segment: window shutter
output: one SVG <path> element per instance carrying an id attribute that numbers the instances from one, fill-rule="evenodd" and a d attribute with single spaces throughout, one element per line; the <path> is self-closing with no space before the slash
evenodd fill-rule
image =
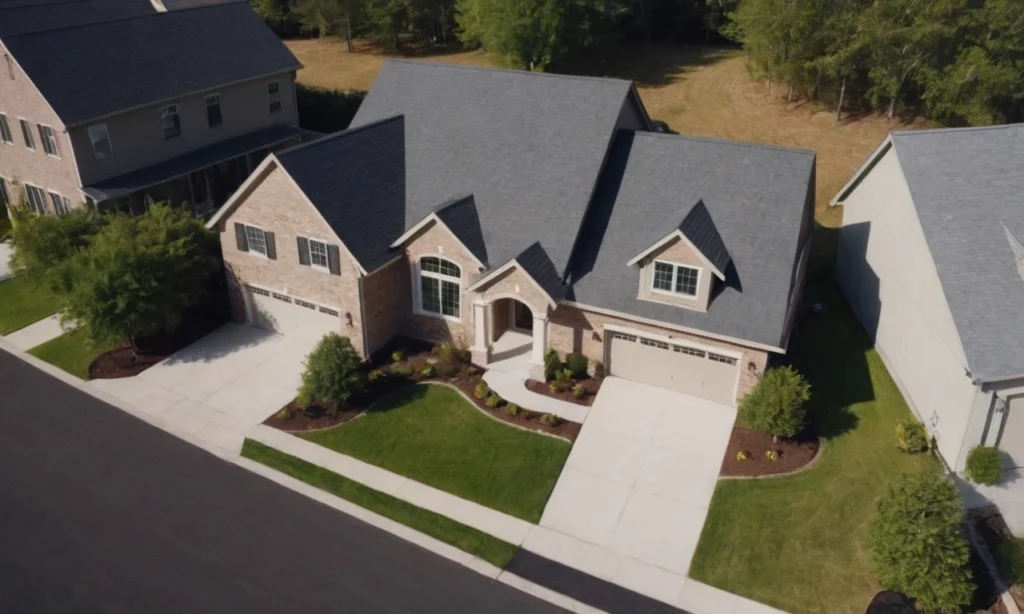
<path id="1" fill-rule="evenodd" d="M 308 239 L 301 236 L 297 238 L 299 261 L 300 265 L 305 266 L 310 266 L 311 262 Z"/>
<path id="2" fill-rule="evenodd" d="M 236 238 L 236 244 L 239 251 L 245 252 L 249 251 L 247 238 L 244 225 L 240 223 L 234 223 L 234 226 Z"/>
<path id="3" fill-rule="evenodd" d="M 328 245 L 327 247 L 329 268 L 331 275 L 340 275 L 340 257 L 338 245 Z"/>
<path id="4" fill-rule="evenodd" d="M 272 260 L 276 260 L 276 247 L 275 236 L 273 232 L 268 231 L 264 231 L 264 234 L 268 259 Z"/>

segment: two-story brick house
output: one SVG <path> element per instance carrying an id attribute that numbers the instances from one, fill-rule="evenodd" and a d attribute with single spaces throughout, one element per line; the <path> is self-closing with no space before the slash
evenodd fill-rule
<path id="1" fill-rule="evenodd" d="M 28 1 L 0 8 L 0 198 L 25 204 L 38 213 L 61 213 L 92 201 L 102 207 L 141 212 L 149 203 L 166 200 L 193 207 L 200 214 L 217 208 L 272 149 L 297 144 L 301 138 L 295 101 L 294 74 L 301 65 L 244 1 L 167 11 L 162 3 L 153 4 L 148 0 L 102 0 L 45 4 Z"/>

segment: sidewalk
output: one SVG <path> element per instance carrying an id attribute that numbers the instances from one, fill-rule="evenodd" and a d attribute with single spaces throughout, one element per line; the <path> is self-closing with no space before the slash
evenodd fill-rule
<path id="1" fill-rule="evenodd" d="M 782 614 L 779 610 L 701 583 L 685 576 L 600 547 L 557 531 L 532 524 L 339 453 L 270 427 L 258 425 L 246 433 L 249 438 L 425 509 L 446 516 L 471 527 L 518 546 L 531 553 L 694 614 Z M 528 572 L 519 570 L 516 575 L 525 576 Z"/>
<path id="2" fill-rule="evenodd" d="M 62 335 L 65 331 L 60 324 L 58 315 L 53 315 L 11 333 L 3 338 L 20 350 L 26 351 Z"/>
<path id="3" fill-rule="evenodd" d="M 542 395 L 528 390 L 525 385 L 526 379 L 516 374 L 490 369 L 483 374 L 483 379 L 492 390 L 505 400 L 534 411 L 553 414 L 565 420 L 581 423 L 585 420 L 589 410 L 586 406 L 579 405 Z"/>

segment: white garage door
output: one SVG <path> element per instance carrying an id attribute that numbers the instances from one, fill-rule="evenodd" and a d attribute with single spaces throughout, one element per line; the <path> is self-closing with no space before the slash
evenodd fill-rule
<path id="1" fill-rule="evenodd" d="M 1008 467 L 1024 467 L 1024 396 L 1018 396 L 1007 399 L 1005 421 L 999 441 L 998 447 L 1006 454 L 1005 460 Z"/>
<path id="2" fill-rule="evenodd" d="M 609 358 L 609 371 L 612 375 L 697 396 L 730 405 L 735 404 L 735 391 L 738 372 L 735 358 L 692 347 L 624 333 L 612 332 L 609 336 L 610 341 Z"/>
<path id="3" fill-rule="evenodd" d="M 326 334 L 332 332 L 340 333 L 341 328 L 339 312 L 328 307 L 252 286 L 246 286 L 246 299 L 248 318 L 251 324 L 270 330 L 309 344 L 315 344 Z"/>

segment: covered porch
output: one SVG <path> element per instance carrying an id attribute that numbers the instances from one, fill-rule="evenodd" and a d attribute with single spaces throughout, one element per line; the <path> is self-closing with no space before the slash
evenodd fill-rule
<path id="1" fill-rule="evenodd" d="M 547 331 L 548 313 L 546 309 L 538 314 L 526 303 L 511 296 L 488 301 L 480 299 L 474 302 L 474 343 L 471 349 L 474 362 L 491 370 L 513 374 L 524 379 L 544 380 L 544 355 L 548 347 Z"/>

